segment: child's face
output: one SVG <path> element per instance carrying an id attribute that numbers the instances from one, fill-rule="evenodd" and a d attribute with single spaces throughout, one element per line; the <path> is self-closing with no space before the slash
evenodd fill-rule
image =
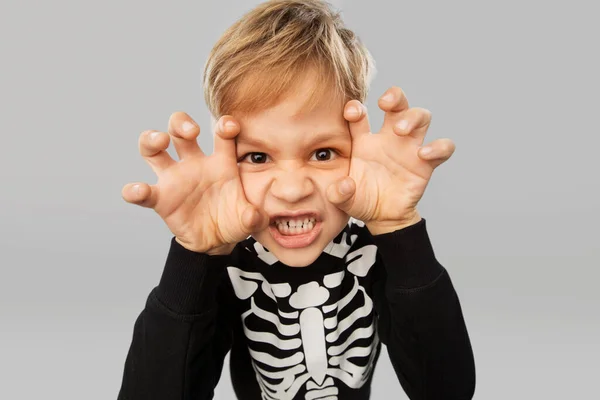
<path id="1" fill-rule="evenodd" d="M 286 265 L 299 267 L 309 265 L 319 256 L 327 245 L 348 223 L 349 216 L 327 200 L 326 191 L 330 184 L 348 175 L 351 151 L 351 138 L 347 123 L 343 117 L 343 102 L 326 99 L 308 113 L 297 114 L 312 82 L 308 79 L 300 83 L 299 89 L 272 108 L 248 117 L 236 117 L 242 129 L 237 138 L 237 151 L 239 170 L 246 197 L 250 203 L 263 209 L 272 219 L 268 228 L 252 236 Z M 302 215 L 295 217 L 276 218 L 278 213 L 301 211 Z M 297 220 L 309 223 L 297 228 L 285 228 L 280 224 L 295 225 Z"/>

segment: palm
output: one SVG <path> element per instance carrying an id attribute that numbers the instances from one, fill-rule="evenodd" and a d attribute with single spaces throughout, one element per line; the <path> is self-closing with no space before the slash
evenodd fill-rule
<path id="1" fill-rule="evenodd" d="M 268 222 L 268 216 L 247 201 L 238 170 L 235 138 L 241 129 L 231 116 L 222 116 L 215 126 L 214 153 L 207 157 L 198 145 L 196 138 L 199 133 L 199 128 L 185 112 L 172 113 L 169 123 L 168 136 L 159 132 L 145 131 L 140 135 L 140 152 L 159 178 L 156 185 L 141 184 L 128 186 L 121 191 L 126 201 L 154 209 L 165 222 L 178 241 L 189 249 L 202 252 L 226 253 L 225 249 L 247 237 L 252 231 L 264 229 Z M 172 140 L 180 160 L 175 161 L 166 150 Z"/>
<path id="2" fill-rule="evenodd" d="M 415 209 L 424 192 L 433 171 L 432 167 L 426 162 L 420 159 L 417 154 L 419 145 L 413 137 L 398 137 L 392 132 L 382 132 L 375 134 L 361 135 L 353 141 L 353 152 L 351 160 L 349 175 L 356 183 L 356 193 L 349 214 L 360 220 L 397 221 L 405 217 L 407 211 Z"/>
<path id="3" fill-rule="evenodd" d="M 216 234 L 216 240 L 220 242 L 231 243 L 247 236 L 239 225 L 239 216 L 246 204 L 235 162 L 231 163 L 227 159 L 219 160 L 213 158 L 222 158 L 217 154 L 208 157 L 202 156 L 181 161 L 172 168 L 159 175 L 157 184 L 160 189 L 159 202 L 155 210 L 178 237 L 185 238 L 187 234 L 191 233 L 195 236 L 211 238 Z M 190 236 L 189 241 L 197 238 Z M 215 241 L 211 246 L 218 245 Z"/>
<path id="4" fill-rule="evenodd" d="M 352 141 L 352 154 L 350 164 L 349 175 L 355 186 L 354 190 L 344 194 L 335 195 L 336 191 L 330 192 L 330 200 L 351 216 L 367 223 L 394 226 L 419 218 L 416 207 L 422 197 L 435 168 L 448 159 L 454 151 L 454 145 L 450 139 L 438 139 L 426 146 L 433 150 L 426 156 L 421 149 L 431 120 L 431 112 L 422 108 L 409 108 L 407 99 L 400 88 L 394 87 L 388 91 L 389 99 L 382 97 L 379 102 L 380 108 L 386 112 L 383 126 L 379 133 L 373 134 L 369 125 L 366 108 L 356 100 L 348 101 L 343 115 L 348 122 Z M 396 125 L 402 120 L 408 122 L 408 126 L 403 128 Z"/>

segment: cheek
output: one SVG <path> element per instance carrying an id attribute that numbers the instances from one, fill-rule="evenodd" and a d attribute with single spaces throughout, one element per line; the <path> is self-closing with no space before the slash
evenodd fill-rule
<path id="1" fill-rule="evenodd" d="M 244 172 L 240 170 L 240 177 L 246 198 L 250 203 L 256 206 L 261 206 L 264 200 L 264 193 L 265 193 L 268 180 L 264 174 L 256 173 L 252 173 Z"/>
<path id="2" fill-rule="evenodd" d="M 349 162 L 340 163 L 339 167 L 327 170 L 317 170 L 315 173 L 316 180 L 321 190 L 325 190 L 333 183 L 348 175 L 349 171 Z"/>
<path id="3" fill-rule="evenodd" d="M 349 175 L 350 167 L 350 160 L 347 158 L 343 158 L 345 159 L 340 160 L 340 165 L 338 169 L 335 171 L 339 174 L 338 177 L 345 176 Z"/>

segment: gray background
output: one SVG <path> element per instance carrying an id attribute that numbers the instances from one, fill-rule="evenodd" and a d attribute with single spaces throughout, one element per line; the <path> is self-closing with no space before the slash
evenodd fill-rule
<path id="1" fill-rule="evenodd" d="M 438 259 L 448 268 L 461 301 L 477 363 L 477 399 L 542 399 L 599 398 L 599 307 L 598 280 L 600 276 L 598 173 L 599 33 L 596 2 L 510 1 L 345 1 L 333 2 L 371 50 L 379 66 L 368 103 L 373 130 L 378 130 L 383 119 L 376 100 L 391 84 L 404 88 L 411 105 L 430 109 L 434 118 L 426 141 L 448 136 L 457 144 L 453 158 L 437 170 L 420 204 Z M 209 116 L 202 97 L 201 74 L 208 52 L 223 30 L 258 1 L 2 1 L 0 8 L 0 124 L 1 130 L 0 189 L 0 399 L 116 399 L 134 324 L 151 289 L 158 283 L 172 235 L 154 211 L 128 204 L 120 197 L 121 188 L 130 181 L 156 182 L 154 175 L 137 151 L 138 134 L 147 129 L 165 130 L 171 112 L 186 111 L 204 128 L 199 142 L 210 154 L 212 147 Z M 386 399 L 402 391 L 385 354 L 374 375 L 373 399 Z M 216 399 L 233 399 L 226 368 L 217 390 Z"/>

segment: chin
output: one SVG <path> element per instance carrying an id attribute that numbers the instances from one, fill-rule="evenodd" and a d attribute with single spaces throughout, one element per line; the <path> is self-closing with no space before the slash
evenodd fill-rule
<path id="1" fill-rule="evenodd" d="M 269 249 L 281 263 L 291 267 L 305 267 L 311 265 L 321 254 L 323 249 L 292 249 L 287 249 L 275 248 L 272 250 Z"/>
<path id="2" fill-rule="evenodd" d="M 253 235 L 254 239 L 258 242 L 277 258 L 282 263 L 290 267 L 305 267 L 311 265 L 322 253 L 324 249 L 330 241 L 324 242 L 325 237 L 318 240 L 305 247 L 295 248 L 286 248 L 281 246 L 273 239 L 268 231 L 264 231 L 257 235 Z"/>

